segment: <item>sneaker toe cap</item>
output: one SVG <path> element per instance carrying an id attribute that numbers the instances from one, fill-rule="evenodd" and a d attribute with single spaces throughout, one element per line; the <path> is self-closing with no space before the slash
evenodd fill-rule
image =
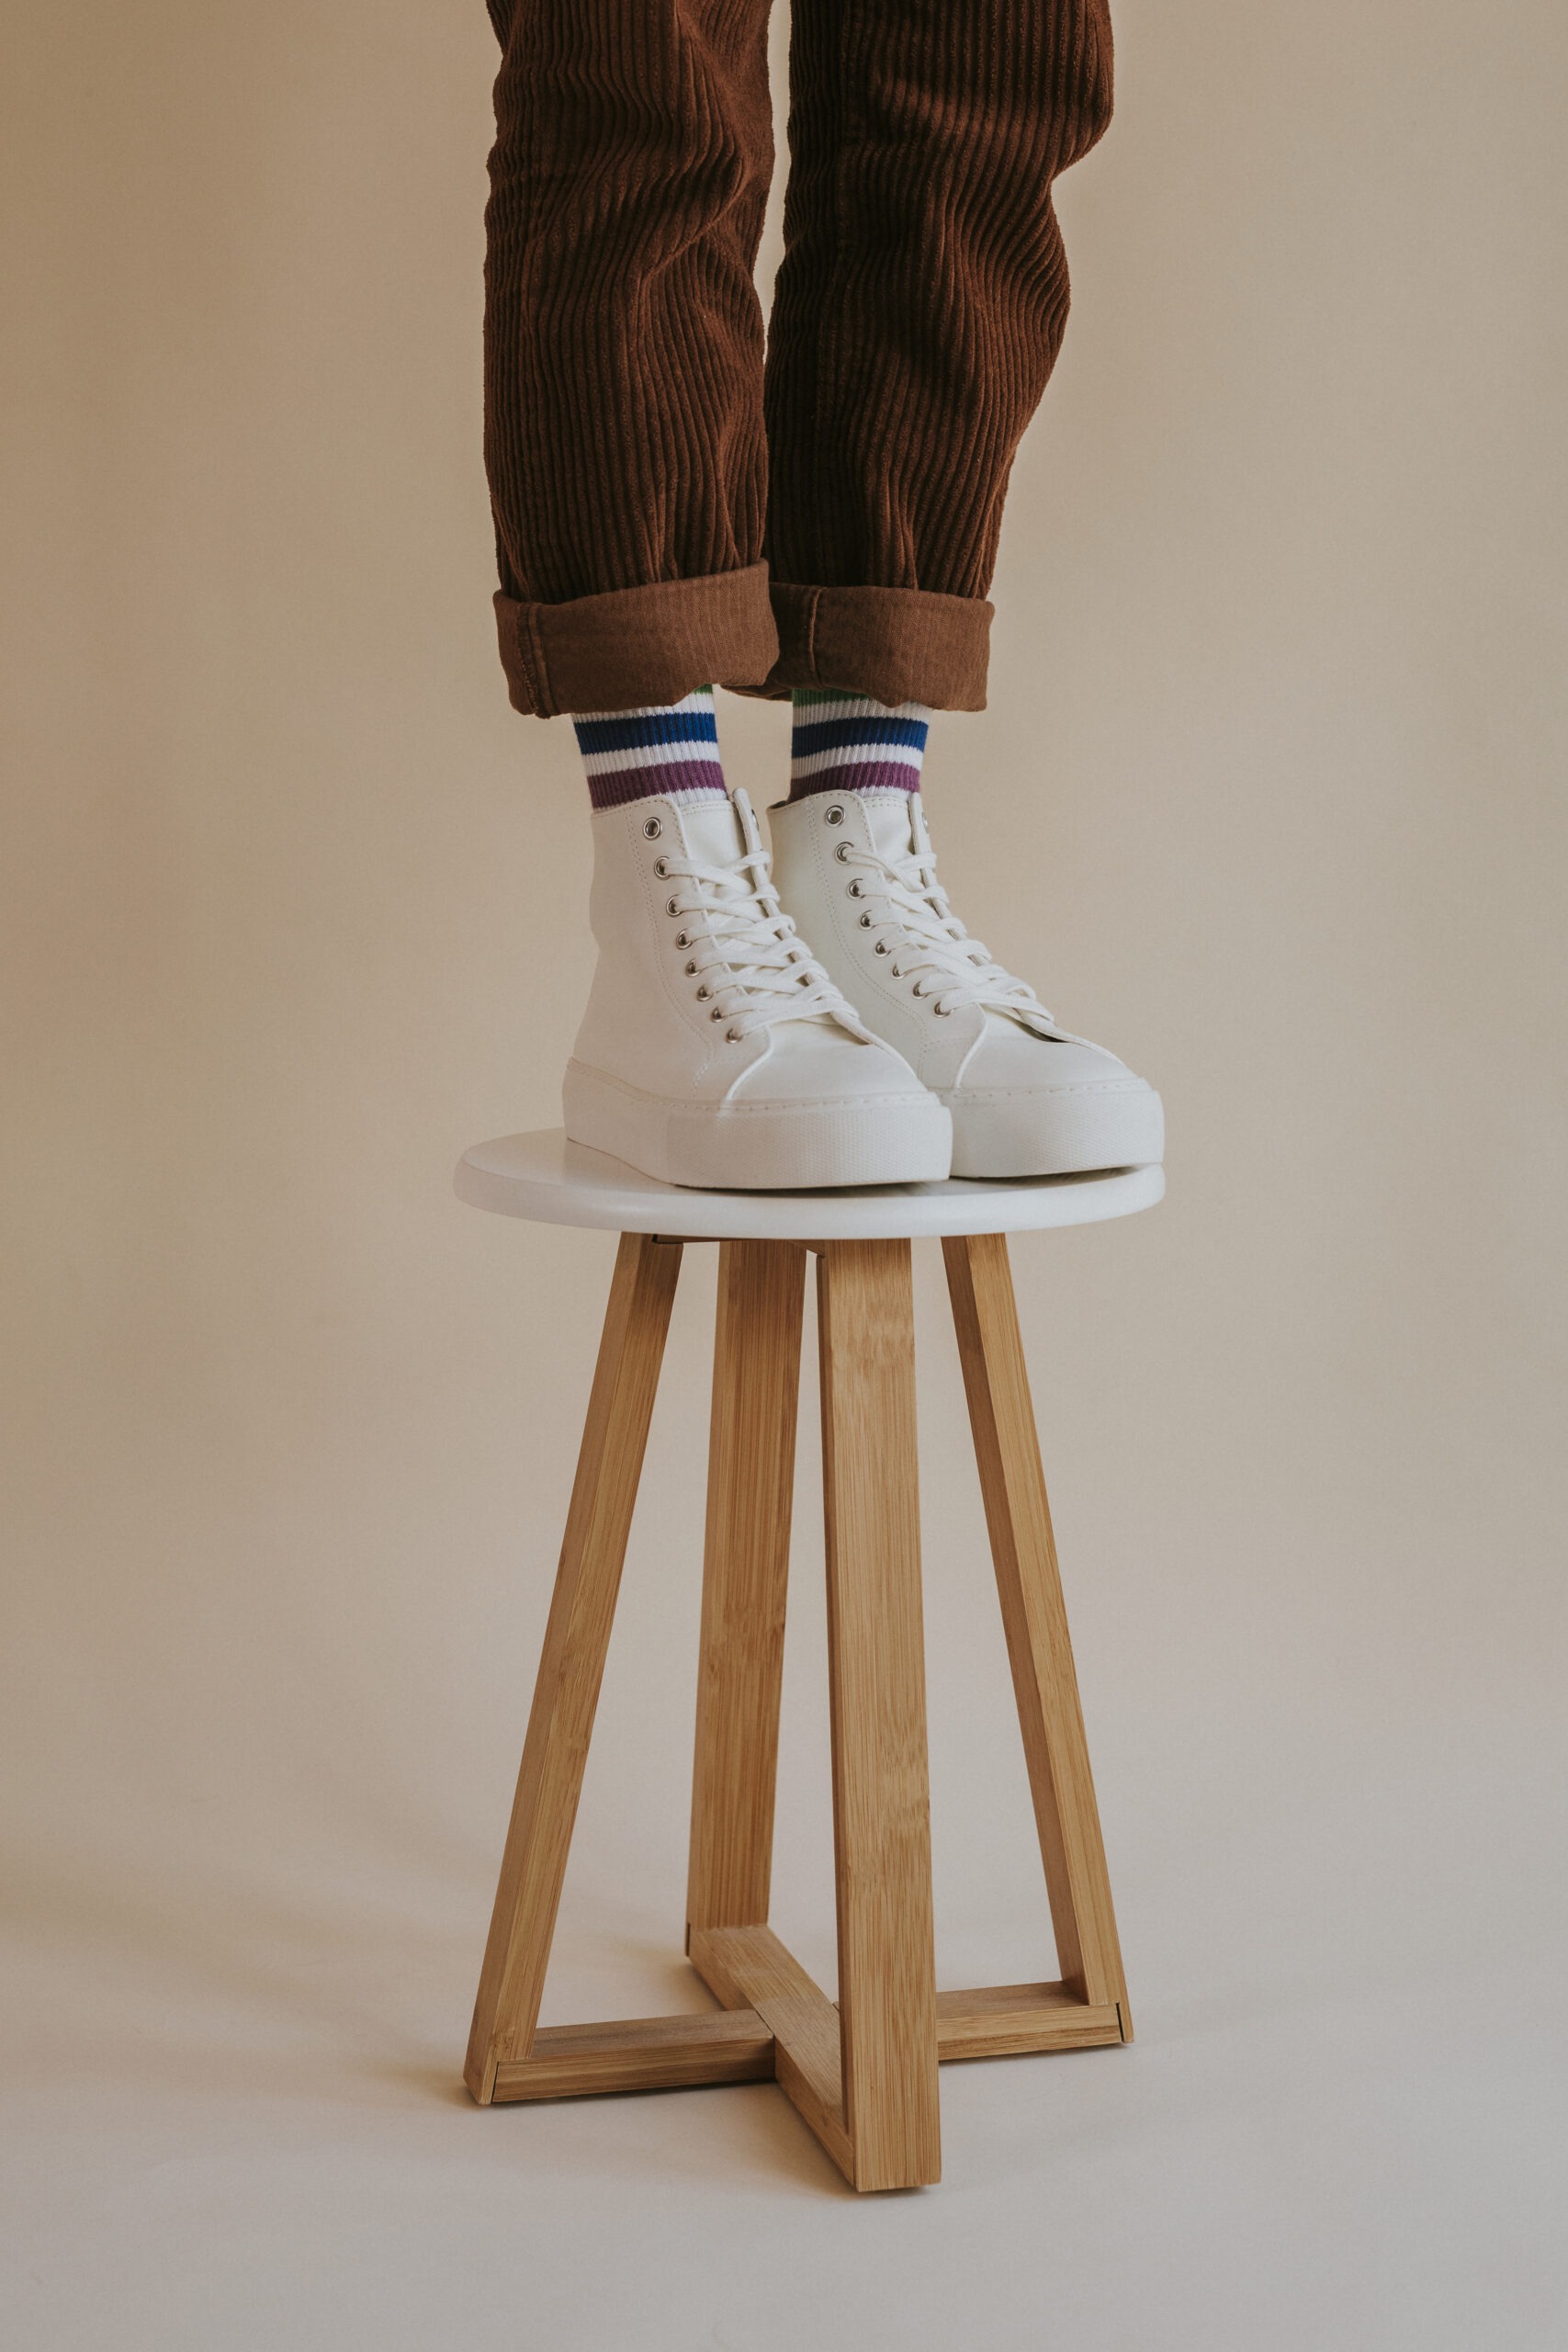
<path id="1" fill-rule="evenodd" d="M 972 1177 L 1045 1175 L 1157 1161 L 1164 1152 L 1163 1109 L 1157 1093 L 1111 1053 L 1085 1042 L 1042 1039 L 1015 1029 L 1013 1037 L 986 1035 L 969 1056 L 957 1085 L 944 1093 L 954 1121 L 953 1173 Z"/>
<path id="2" fill-rule="evenodd" d="M 1145 1082 L 1108 1050 L 1082 1040 L 1042 1038 L 1015 1022 L 992 1019 L 965 1059 L 957 1082 L 966 1091 L 1028 1090 L 1046 1091 L 1141 1087 Z"/>
<path id="3" fill-rule="evenodd" d="M 891 1048 L 877 1041 L 863 1042 L 845 1032 L 800 1023 L 773 1031 L 769 1048 L 743 1073 L 730 1095 L 738 1102 L 874 1102 L 920 1097 L 926 1091 L 908 1063 Z"/>

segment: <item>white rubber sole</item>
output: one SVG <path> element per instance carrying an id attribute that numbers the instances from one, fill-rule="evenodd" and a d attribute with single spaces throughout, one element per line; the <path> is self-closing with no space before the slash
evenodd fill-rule
<path id="1" fill-rule="evenodd" d="M 953 1122 L 939 1097 L 928 1091 L 863 1098 L 858 1102 L 693 1106 L 647 1093 L 574 1060 L 568 1064 L 563 1088 L 564 1124 L 569 1139 L 613 1156 L 659 1181 L 695 1189 L 755 1191 L 818 1189 L 943 1181 L 951 1171 Z"/>
<path id="2" fill-rule="evenodd" d="M 961 1086 L 939 1096 L 952 1113 L 953 1125 L 953 1176 L 971 1179 L 1027 1177 L 1087 1172 L 1161 1163 L 1164 1150 L 1163 1106 L 1158 1092 L 1142 1081 L 1127 1083 L 967 1093 Z"/>

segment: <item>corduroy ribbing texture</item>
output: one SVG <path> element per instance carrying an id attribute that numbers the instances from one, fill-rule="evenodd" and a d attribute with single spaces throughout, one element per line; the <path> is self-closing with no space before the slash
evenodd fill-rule
<path id="1" fill-rule="evenodd" d="M 705 680 L 780 695 L 797 684 L 958 708 L 983 702 L 991 578 L 1009 469 L 1055 357 L 1067 311 L 1068 281 L 1051 198 L 1053 178 L 1091 145 L 1110 119 L 1111 49 L 1105 0 L 794 0 L 785 243 L 767 348 L 751 275 L 773 164 L 764 0 L 489 0 L 502 51 L 487 216 L 486 448 L 502 586 L 496 604 L 513 702 L 534 711 L 671 700 Z"/>

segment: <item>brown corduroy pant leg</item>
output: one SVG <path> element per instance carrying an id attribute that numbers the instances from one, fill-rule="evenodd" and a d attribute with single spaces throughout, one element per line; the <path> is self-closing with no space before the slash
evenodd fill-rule
<path id="1" fill-rule="evenodd" d="M 502 657 L 516 707 L 543 714 L 670 701 L 708 681 L 775 695 L 799 684 L 965 709 L 984 704 L 992 574 L 1009 469 L 1060 345 L 1069 292 L 1051 186 L 1110 119 L 1111 45 L 1105 0 L 794 0 L 785 243 L 766 356 L 752 271 L 773 159 L 766 57 L 768 0 L 489 0 L 502 50 L 487 217 L 486 449 L 502 585 L 496 600 Z"/>

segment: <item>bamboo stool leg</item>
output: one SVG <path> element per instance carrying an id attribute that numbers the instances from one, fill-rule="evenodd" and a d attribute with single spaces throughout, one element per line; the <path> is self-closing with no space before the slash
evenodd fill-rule
<path id="1" fill-rule="evenodd" d="M 802 1246 L 738 1239 L 720 1245 L 687 1907 L 687 1951 L 695 1932 L 766 1924 L 768 1916 L 806 1261 Z"/>
<path id="2" fill-rule="evenodd" d="M 534 2034 L 681 1258 L 680 1246 L 629 1233 L 621 1238 L 470 2034 L 465 2078 L 476 2101 L 488 2105 L 495 2095 L 497 2066 L 527 2059 Z"/>
<path id="3" fill-rule="evenodd" d="M 910 1245 L 906 1239 L 829 1242 L 818 1261 L 843 2119 L 853 2186 L 879 2190 L 932 2182 L 941 2177 L 937 2034 L 919 1529 Z"/>
<path id="4" fill-rule="evenodd" d="M 1004 1235 L 945 1238 L 942 1245 L 1050 1905 L 1065 1986 L 1080 2003 L 1114 2009 L 1123 2041 L 1132 2030 L 1109 1880 Z"/>

